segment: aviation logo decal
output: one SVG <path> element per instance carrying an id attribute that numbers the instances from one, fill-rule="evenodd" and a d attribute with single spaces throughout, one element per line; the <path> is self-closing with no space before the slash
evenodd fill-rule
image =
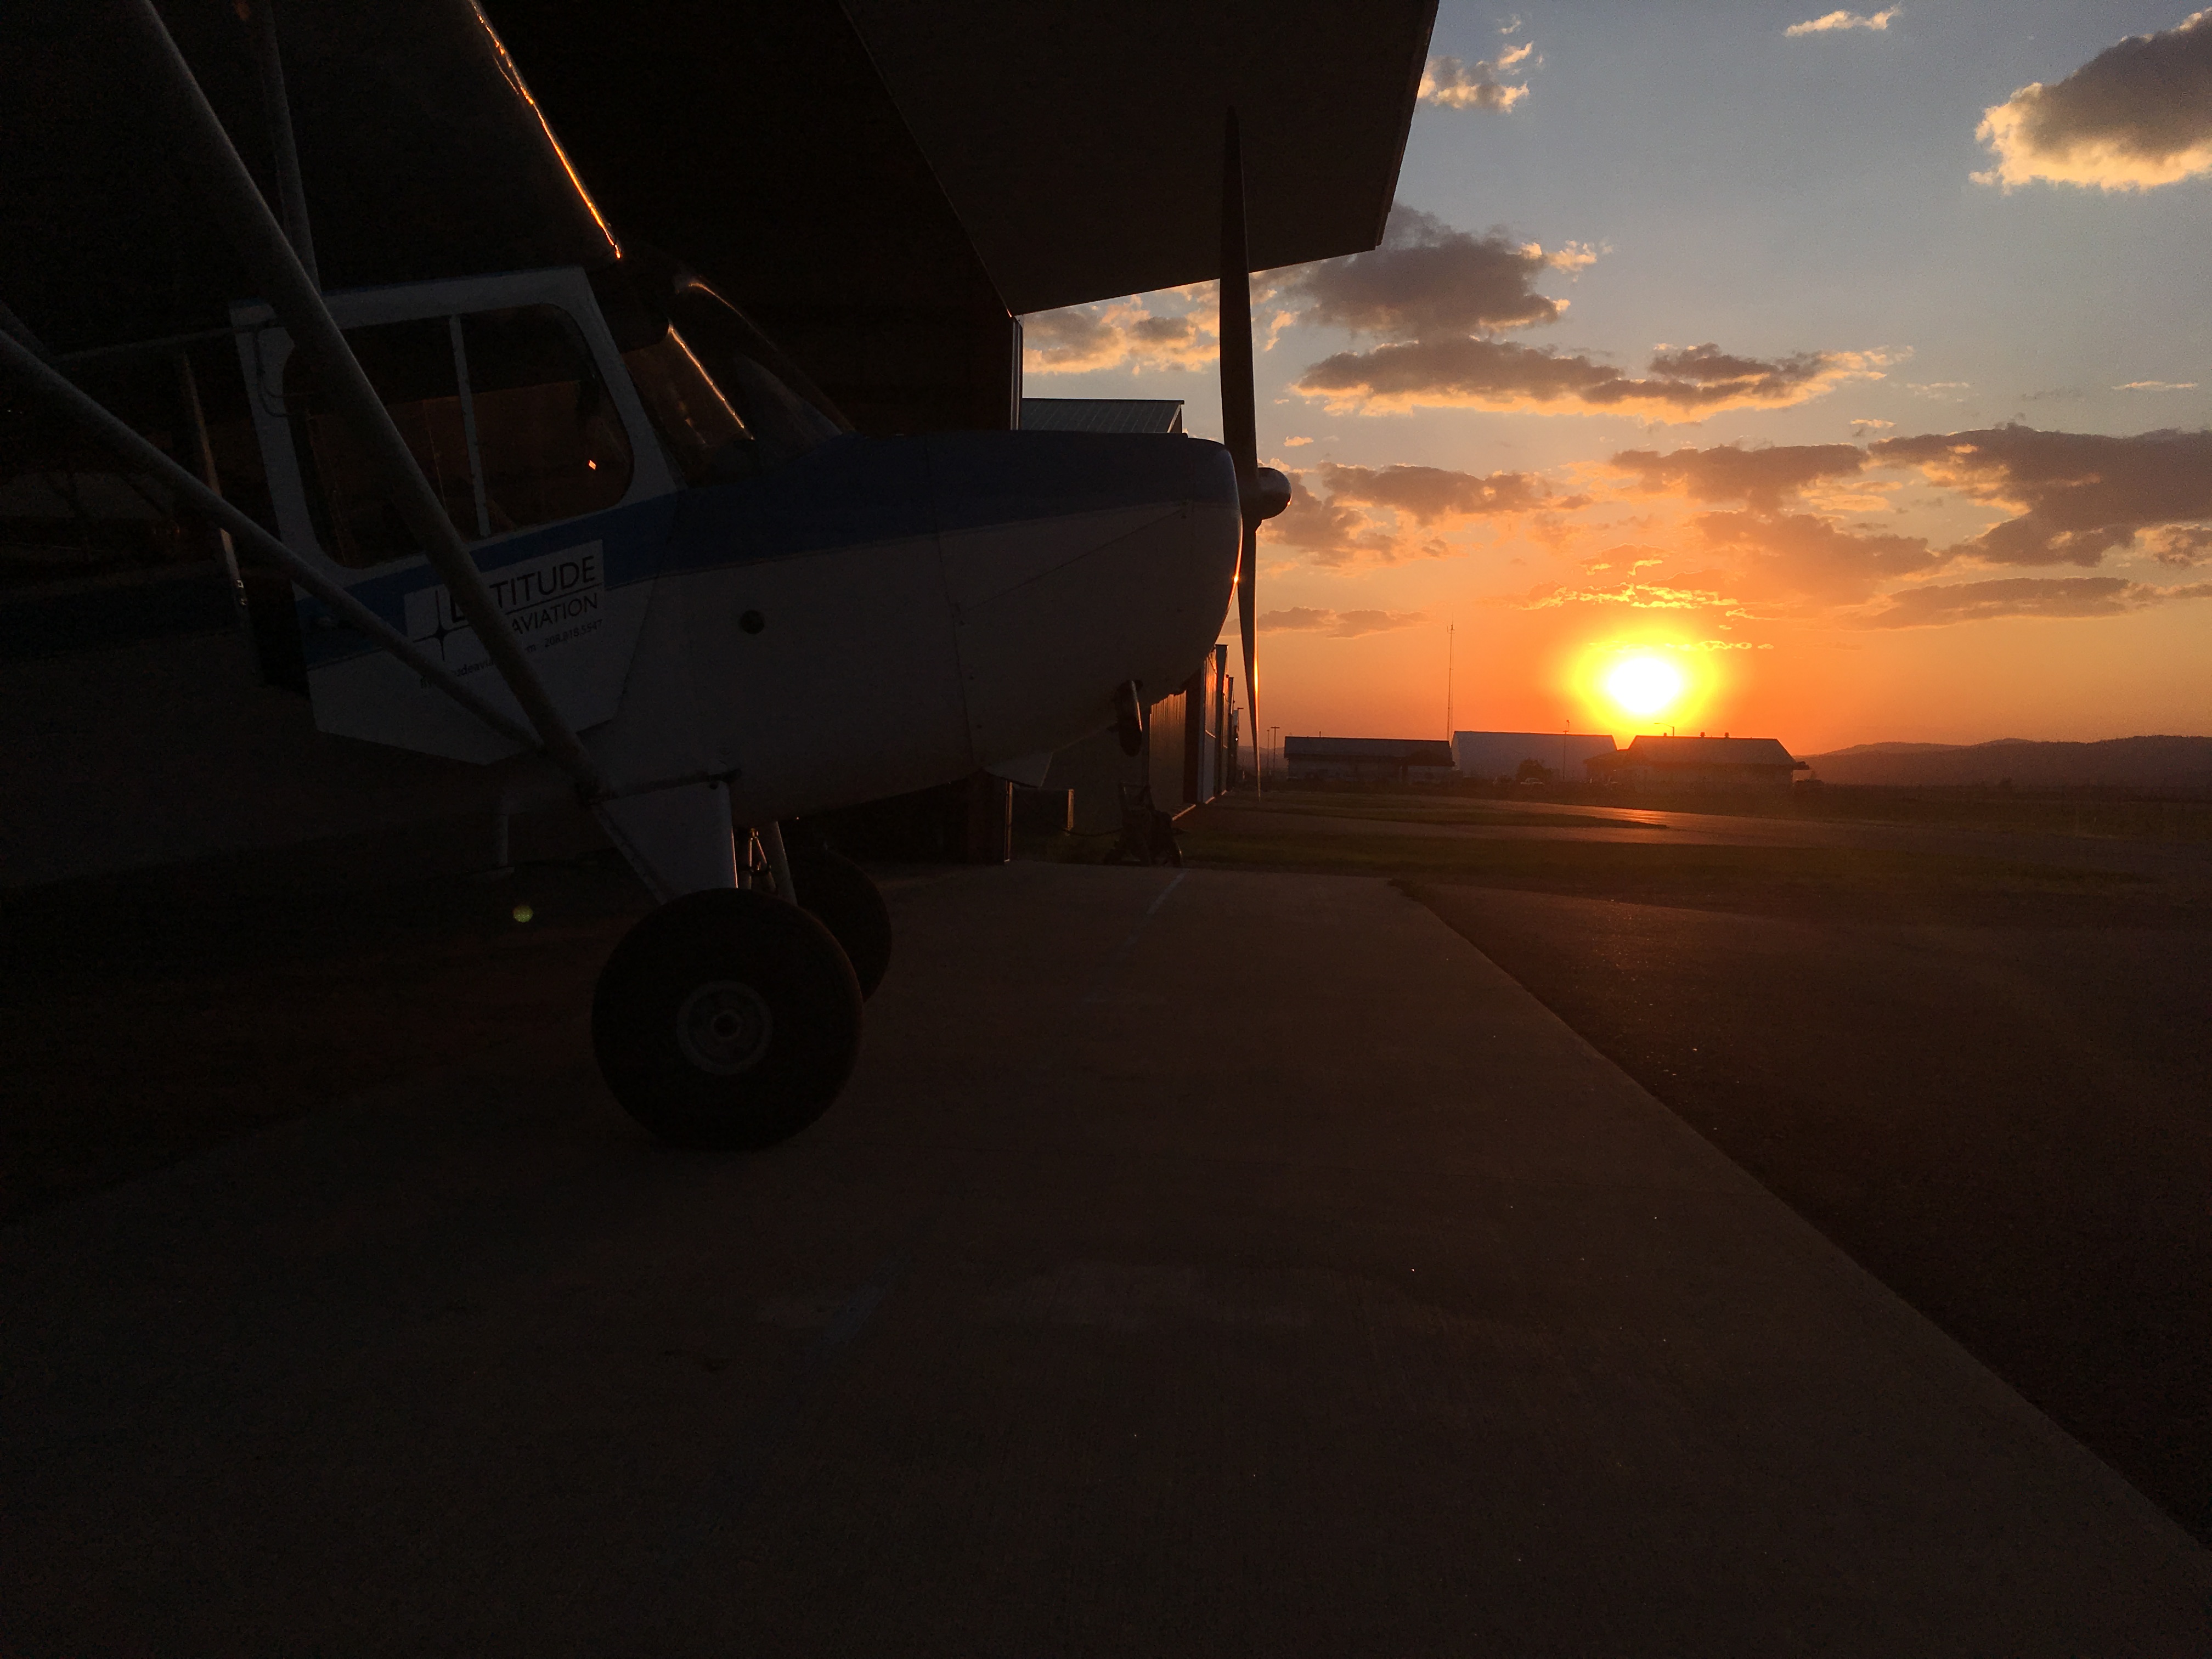
<path id="1" fill-rule="evenodd" d="M 528 654 L 536 656 L 586 639 L 603 628 L 605 591 L 603 544 L 597 541 L 486 574 L 486 584 Z M 488 652 L 445 585 L 410 592 L 405 597 L 405 631 L 410 640 L 430 652 L 457 675 L 466 678 L 489 666 Z"/>
<path id="2" fill-rule="evenodd" d="M 593 538 L 483 569 L 486 584 L 556 706 L 576 730 L 588 730 L 614 716 L 653 584 L 648 581 L 610 582 L 607 544 Z M 511 746 L 385 653 L 368 651 L 325 663 L 310 671 L 316 718 L 320 729 L 461 759 L 487 761 L 513 751 Z M 397 594 L 402 631 L 428 654 L 495 705 L 519 714 L 512 694 L 491 665 L 488 650 L 446 586 L 433 580 Z M 407 578 L 422 581 L 420 568 Z"/>

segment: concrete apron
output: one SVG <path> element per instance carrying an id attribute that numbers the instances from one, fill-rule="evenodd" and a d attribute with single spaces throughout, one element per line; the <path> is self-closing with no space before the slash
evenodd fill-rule
<path id="1" fill-rule="evenodd" d="M 847 1098 L 795 1144 L 750 1158 L 669 1154 L 629 1127 L 595 1081 L 578 1019 L 461 1067 L 305 1120 L 0 1234 L 0 1651 L 656 1653 L 2200 1654 L 2212 1650 L 2212 1562 L 2180 1530 L 1600 1057 L 1428 912 L 1370 879 L 1022 866 L 921 877 L 894 889 L 900 948 Z"/>

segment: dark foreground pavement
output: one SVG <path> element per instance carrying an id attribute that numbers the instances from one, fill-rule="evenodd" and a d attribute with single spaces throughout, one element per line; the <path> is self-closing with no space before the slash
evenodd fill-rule
<path id="1" fill-rule="evenodd" d="M 2191 1654 L 2212 1650 L 2212 1563 L 2177 1527 L 1597 1054 L 1430 913 L 1375 880 L 1020 866 L 911 883 L 895 894 L 902 945 L 848 1098 L 795 1144 L 752 1158 L 672 1156 L 631 1129 L 596 1085 L 576 1022 L 27 1221 L 0 1235 L 0 1652 L 1057 1653 Z"/>
<path id="2" fill-rule="evenodd" d="M 1777 915 L 1431 884 L 1414 889 L 1444 920 L 1745 1169 L 2203 1538 L 2212 1539 L 2212 1024 L 2203 965 L 2212 959 L 2212 930 L 2178 908 L 2163 927 L 1981 925 L 1905 921 L 1869 904 L 1859 918 Z"/>

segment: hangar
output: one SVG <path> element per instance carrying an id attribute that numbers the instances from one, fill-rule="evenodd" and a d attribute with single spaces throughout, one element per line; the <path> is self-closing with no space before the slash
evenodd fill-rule
<path id="1" fill-rule="evenodd" d="M 1451 744 L 1455 765 L 1462 776 L 1486 781 L 1515 779 L 1532 762 L 1551 777 L 1572 779 L 1575 768 L 1594 757 L 1613 754 L 1617 745 L 1610 734 L 1459 731 L 1452 733 Z"/>
<path id="2" fill-rule="evenodd" d="M 1284 13 L 1254 3 L 1045 10 L 1012 4 L 675 4 L 621 18 L 551 0 L 225 8 L 167 2 L 157 8 L 265 199 L 283 213 L 325 293 L 546 267 L 582 270 L 613 325 L 638 284 L 664 283 L 680 261 L 738 299 L 767 336 L 763 357 L 872 435 L 1008 428 L 1019 422 L 1019 313 L 1205 279 L 1218 269 L 1218 112 L 1233 104 L 1245 133 L 1251 268 L 1339 256 L 1374 246 L 1387 216 L 1434 13 L 1429 0 Z M 6 685 L 7 883 L 21 884 L 246 848 L 453 825 L 456 837 L 567 833 L 578 815 L 516 762 L 474 766 L 319 733 L 307 708 L 289 584 L 238 553 L 9 391 L 0 487 L 0 682 Z M 252 516 L 270 517 L 267 481 L 238 363 L 232 308 L 253 286 L 172 155 L 158 110 L 117 93 L 118 64 L 97 8 L 15 9 L 0 25 L 0 138 L 13 164 L 0 203 L 0 324 Z M 452 859 L 481 863 L 478 843 L 459 839 Z"/>
<path id="3" fill-rule="evenodd" d="M 1810 769 L 1809 763 L 1794 758 L 1777 738 L 1716 738 L 1701 734 L 1694 737 L 1639 735 L 1617 754 L 1598 753 L 1584 763 L 1592 781 L 1656 789 L 1711 790 L 1731 788 L 1789 789 L 1795 772 Z"/>
<path id="4" fill-rule="evenodd" d="M 1457 777 L 1451 745 L 1442 740 L 1290 736 L 1283 739 L 1286 776 L 1291 783 L 1338 781 L 1395 783 L 1430 783 L 1450 781 Z"/>

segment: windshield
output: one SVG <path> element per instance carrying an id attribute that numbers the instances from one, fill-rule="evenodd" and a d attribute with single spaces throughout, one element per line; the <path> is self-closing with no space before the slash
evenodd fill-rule
<path id="1" fill-rule="evenodd" d="M 576 324 L 561 307 L 539 304 L 347 330 L 348 342 L 457 530 L 478 540 L 612 507 L 626 494 L 634 470 L 629 444 Z M 317 538 L 327 556 L 356 568 L 415 554 L 416 544 L 385 496 L 349 429 L 318 390 L 305 359 L 295 352 L 284 370 L 285 405 Z"/>
<path id="2" fill-rule="evenodd" d="M 678 332 L 672 326 L 655 342 L 623 355 L 648 416 L 674 468 L 686 483 L 697 486 L 751 475 L 759 470 L 758 458 L 746 426 L 701 366 Z"/>

